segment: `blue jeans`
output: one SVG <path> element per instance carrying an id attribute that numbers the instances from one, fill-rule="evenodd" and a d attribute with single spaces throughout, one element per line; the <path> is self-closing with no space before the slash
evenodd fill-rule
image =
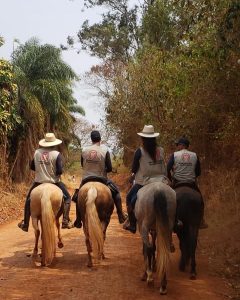
<path id="1" fill-rule="evenodd" d="M 137 198 L 137 193 L 143 186 L 139 184 L 134 184 L 131 189 L 128 193 L 126 197 L 126 203 L 127 207 L 131 206 L 132 208 L 133 209 L 134 209 Z"/>

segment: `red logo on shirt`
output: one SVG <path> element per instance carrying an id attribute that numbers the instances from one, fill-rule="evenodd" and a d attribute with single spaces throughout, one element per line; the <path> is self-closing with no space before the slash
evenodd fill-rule
<path id="1" fill-rule="evenodd" d="M 188 153 L 184 153 L 183 155 L 182 153 L 181 159 L 185 162 L 191 161 L 190 160 L 190 155 Z"/>
<path id="2" fill-rule="evenodd" d="M 92 150 L 88 153 L 87 160 L 99 160 L 98 154 L 97 151 L 93 150 Z"/>
<path id="3" fill-rule="evenodd" d="M 43 152 L 41 155 L 41 160 L 40 158 L 41 161 L 46 163 L 49 162 L 49 152 Z"/>

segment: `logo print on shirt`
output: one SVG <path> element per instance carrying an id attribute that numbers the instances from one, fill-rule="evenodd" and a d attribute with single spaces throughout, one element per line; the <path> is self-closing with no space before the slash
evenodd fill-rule
<path id="1" fill-rule="evenodd" d="M 41 158 L 40 159 L 42 163 L 48 163 L 49 161 L 49 152 L 44 152 L 41 154 Z"/>
<path id="2" fill-rule="evenodd" d="M 91 150 L 88 154 L 87 158 L 86 159 L 91 161 L 95 161 L 98 160 L 96 161 L 100 160 L 98 154 L 96 150 Z"/>
<path id="3" fill-rule="evenodd" d="M 184 153 L 184 155 L 183 153 L 181 157 L 182 161 L 186 162 L 190 161 L 190 155 L 188 153 Z"/>

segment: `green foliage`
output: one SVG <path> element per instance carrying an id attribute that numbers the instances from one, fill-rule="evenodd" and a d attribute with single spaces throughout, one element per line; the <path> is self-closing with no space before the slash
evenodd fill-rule
<path id="1" fill-rule="evenodd" d="M 138 10 L 137 6 L 130 9 L 128 7 L 128 1 L 124 0 L 115 0 L 111 1 L 85 1 L 86 7 L 101 6 L 107 7 L 108 11 L 102 14 L 102 21 L 91 26 L 87 20 L 83 23 L 78 33 L 78 37 L 82 50 L 88 50 L 93 55 L 103 59 L 121 60 L 124 61 L 128 60 L 131 55 L 138 46 L 139 42 L 137 19 Z M 70 46 L 74 45 L 71 37 L 68 41 Z"/>
<path id="2" fill-rule="evenodd" d="M 1 106 L 0 115 L 1 123 L 8 122 L 9 129 L 12 132 L 7 132 L 7 137 L 9 142 L 8 157 L 10 169 L 10 176 L 19 181 L 24 180 L 29 173 L 28 163 L 32 158 L 35 149 L 38 144 L 39 139 L 43 137 L 45 132 L 51 131 L 56 132 L 57 136 L 63 140 L 66 147 L 71 141 L 71 132 L 75 119 L 71 112 L 84 113 L 83 109 L 77 105 L 77 101 L 73 96 L 73 92 L 72 87 L 74 82 L 78 77 L 67 63 L 63 61 L 61 55 L 61 50 L 52 45 L 40 45 L 37 39 L 32 39 L 20 46 L 14 51 L 12 56 L 13 60 L 14 80 L 18 89 L 16 94 L 15 105 L 6 100 Z M 5 86 L 11 80 L 10 73 L 9 77 L 5 76 Z M 2 93 L 11 93 L 9 89 L 2 89 Z"/>
<path id="3" fill-rule="evenodd" d="M 13 67 L 8 61 L 4 60 L 0 60 L 0 137 L 8 135 L 13 131 L 16 125 L 21 122 L 21 120 L 17 112 L 17 87 L 14 81 Z"/>
<path id="4" fill-rule="evenodd" d="M 138 142 L 136 133 L 145 123 L 152 123 L 161 133 L 161 141 L 168 144 L 178 136 L 184 134 L 188 135 L 197 150 L 209 159 L 208 163 L 213 163 L 218 160 L 218 154 L 213 157 L 212 153 L 218 145 L 224 148 L 227 144 L 235 145 L 239 137 L 239 130 L 236 130 L 236 124 L 239 124 L 240 104 L 238 99 L 240 59 L 239 43 L 240 39 L 239 31 L 240 9 L 238 1 L 216 0 L 197 1 L 158 0 L 145 2 L 146 6 L 139 24 L 135 30 L 140 45 L 136 49 L 137 51 L 129 53 L 128 59 L 120 62 L 110 55 L 101 67 L 92 68 L 92 74 L 103 80 L 105 88 L 100 90 L 101 94 L 106 100 L 107 125 L 115 130 L 118 136 L 119 146 L 125 149 L 124 159 L 132 155 L 132 151 Z M 104 4 L 107 8 L 110 2 L 115 3 L 115 1 L 87 1 L 94 5 Z M 99 51 L 89 48 L 95 56 Z M 109 37 L 114 36 L 109 29 Z M 111 25 L 111 21 L 104 24 Z M 114 25 L 116 20 L 112 18 Z M 94 33 L 89 27 L 90 33 Z"/>

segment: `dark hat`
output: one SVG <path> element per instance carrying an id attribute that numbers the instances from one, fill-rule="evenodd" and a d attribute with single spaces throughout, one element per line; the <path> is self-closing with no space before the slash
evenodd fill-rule
<path id="1" fill-rule="evenodd" d="M 178 139 L 175 143 L 177 145 L 183 145 L 187 147 L 189 147 L 190 143 L 188 139 L 184 137 L 182 137 Z"/>
<path id="2" fill-rule="evenodd" d="M 101 140 L 101 136 L 99 131 L 95 130 L 94 129 L 91 133 L 91 138 L 92 142 L 99 142 Z"/>

